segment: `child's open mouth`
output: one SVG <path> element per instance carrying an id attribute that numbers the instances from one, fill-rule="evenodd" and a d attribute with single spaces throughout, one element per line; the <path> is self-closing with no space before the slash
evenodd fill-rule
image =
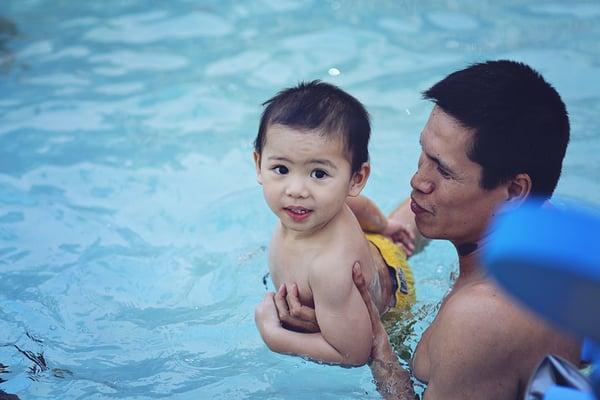
<path id="1" fill-rule="evenodd" d="M 286 207 L 284 209 L 293 220 L 297 222 L 301 221 L 309 217 L 309 215 L 313 211 L 302 207 Z"/>

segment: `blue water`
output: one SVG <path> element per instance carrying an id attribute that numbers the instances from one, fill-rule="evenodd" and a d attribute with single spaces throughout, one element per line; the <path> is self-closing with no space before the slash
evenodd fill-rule
<path id="1" fill-rule="evenodd" d="M 562 94 L 571 115 L 572 134 L 558 195 L 600 204 L 600 136 L 597 117 L 600 113 L 600 4 L 596 1 L 378 1 L 236 1 L 102 2 L 27 0 L 0 3 L 0 323 L 0 389 L 27 399 L 206 399 L 352 399 L 379 398 L 367 367 L 346 370 L 268 352 L 254 326 L 252 310 L 265 293 L 266 249 L 274 220 L 255 181 L 251 152 L 262 100 L 301 80 L 323 79 L 342 86 L 363 101 L 373 116 L 372 175 L 365 192 L 389 212 L 409 191 L 408 181 L 416 166 L 418 136 L 431 107 L 418 93 L 451 71 L 483 59 L 510 58 L 525 61 L 541 71 Z M 406 360 L 449 285 L 457 261 L 447 243 L 435 242 L 413 260 L 419 299 L 407 324 L 386 321 L 399 355 Z"/>

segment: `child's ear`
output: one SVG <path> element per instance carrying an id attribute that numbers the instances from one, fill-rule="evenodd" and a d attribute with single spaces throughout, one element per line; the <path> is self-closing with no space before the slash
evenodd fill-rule
<path id="1" fill-rule="evenodd" d="M 370 166 L 369 162 L 364 162 L 361 166 L 357 171 L 353 173 L 350 181 L 349 192 L 348 196 L 354 197 L 358 196 L 366 184 L 370 173 Z"/>
<path id="2" fill-rule="evenodd" d="M 260 165 L 261 161 L 261 157 L 259 153 L 255 151 L 254 150 L 253 155 L 254 160 L 258 183 L 262 185 L 262 179 Z"/>

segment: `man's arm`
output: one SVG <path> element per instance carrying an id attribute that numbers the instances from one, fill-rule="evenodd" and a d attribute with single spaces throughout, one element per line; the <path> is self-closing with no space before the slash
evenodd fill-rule
<path id="1" fill-rule="evenodd" d="M 369 365 L 376 383 L 377 388 L 384 399 L 389 400 L 394 399 L 405 400 L 417 398 L 412 385 L 410 375 L 399 363 L 396 355 L 391 346 L 386 332 L 383 325 L 380 320 L 378 310 L 373 301 L 367 288 L 366 282 L 362 273 L 358 262 L 353 267 L 353 280 L 368 310 L 372 327 L 373 339 L 371 351 L 371 360 Z"/>

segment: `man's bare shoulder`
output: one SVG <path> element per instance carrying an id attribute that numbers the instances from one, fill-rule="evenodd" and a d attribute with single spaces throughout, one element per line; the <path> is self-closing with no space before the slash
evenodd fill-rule
<path id="1" fill-rule="evenodd" d="M 429 345 L 429 354 L 432 361 L 440 360 L 449 368 L 465 365 L 469 366 L 463 372 L 483 381 L 487 379 L 495 380 L 513 388 L 524 384 L 537 364 L 549 353 L 556 354 L 577 363 L 579 346 L 577 342 L 549 325 L 514 301 L 492 282 L 486 281 L 459 289 L 449 298 L 440 311 Z"/>
<path id="2" fill-rule="evenodd" d="M 483 281 L 457 288 L 447 299 L 441 308 L 427 336 L 427 340 L 420 358 L 425 357 L 426 362 L 422 364 L 420 374 L 428 379 L 429 383 L 425 398 L 473 398 L 479 394 L 487 392 L 489 399 L 514 399 L 520 393 L 536 365 L 540 362 L 544 355 L 550 353 L 559 354 L 567 358 L 576 358 L 577 345 L 514 302 L 491 282 Z M 459 380 L 462 386 L 455 385 Z"/>
<path id="3" fill-rule="evenodd" d="M 516 308 L 512 301 L 505 296 L 493 283 L 484 282 L 457 289 L 449 296 L 440 311 L 436 319 L 436 331 L 443 332 L 444 336 L 451 338 L 460 344 L 469 342 L 469 348 L 473 350 L 473 355 L 495 351 L 500 343 L 504 349 L 518 347 L 521 343 L 516 338 L 521 336 L 520 332 L 523 323 L 527 321 L 525 314 Z"/>
<path id="4" fill-rule="evenodd" d="M 487 280 L 457 290 L 455 294 L 450 297 L 440 312 L 440 316 L 444 321 L 449 322 L 453 325 L 461 326 L 465 329 L 471 328 L 479 330 L 497 339 L 507 334 L 514 341 L 514 337 L 521 336 L 535 340 L 532 335 L 540 334 L 544 335 L 551 331 L 556 331 L 539 317 L 529 311 L 526 307 L 509 296 L 493 282 Z"/>
<path id="5" fill-rule="evenodd" d="M 509 297 L 491 281 L 484 281 L 457 290 L 446 302 L 439 315 L 440 325 L 445 325 L 443 329 L 451 332 L 455 329 L 463 336 L 467 336 L 471 343 L 486 346 L 494 344 L 492 349 L 481 349 L 490 352 L 502 345 L 504 351 L 509 350 L 526 350 L 531 342 L 536 340 L 541 336 L 547 335 L 550 330 L 547 324 Z"/>

